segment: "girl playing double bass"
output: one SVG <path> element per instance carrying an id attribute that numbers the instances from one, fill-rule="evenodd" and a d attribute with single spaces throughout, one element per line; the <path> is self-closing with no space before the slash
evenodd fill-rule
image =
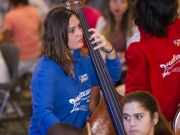
<path id="1" fill-rule="evenodd" d="M 53 124 L 57 123 L 62 122 L 75 125 L 81 129 L 85 126 L 86 118 L 90 116 L 90 111 L 89 106 L 91 95 L 91 88 L 99 85 L 98 81 L 89 56 L 84 56 L 80 49 L 83 45 L 83 33 L 81 27 L 80 22 L 76 13 L 72 11 L 62 7 L 58 7 L 51 10 L 46 16 L 44 24 L 43 47 L 43 55 L 39 61 L 37 65 L 33 74 L 31 86 L 32 94 L 32 99 L 33 115 L 31 118 L 31 125 L 29 129 L 29 135 L 45 135 L 47 131 Z M 90 38 L 93 44 L 97 43 L 98 45 L 94 48 L 94 52 L 97 49 L 102 49 L 107 55 L 106 62 L 106 66 L 113 82 L 117 81 L 120 76 L 120 66 L 119 60 L 114 50 L 109 42 L 100 34 L 94 29 L 90 29 L 89 32 L 94 32 Z"/>

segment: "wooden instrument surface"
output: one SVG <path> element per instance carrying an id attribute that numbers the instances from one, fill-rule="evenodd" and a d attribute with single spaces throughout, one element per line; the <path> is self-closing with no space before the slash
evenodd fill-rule
<path id="1" fill-rule="evenodd" d="M 175 134 L 176 135 L 180 135 L 180 108 L 179 108 L 175 116 L 173 124 L 173 130 Z"/>
<path id="2" fill-rule="evenodd" d="M 91 133 L 93 135 L 116 135 L 116 133 L 111 120 L 106 104 L 103 95 L 101 98 L 101 101 L 98 107 L 90 119 Z M 84 129 L 84 131 L 85 135 L 88 135 L 86 126 Z M 117 93 L 119 97 L 120 102 L 121 101 L 123 97 Z"/>

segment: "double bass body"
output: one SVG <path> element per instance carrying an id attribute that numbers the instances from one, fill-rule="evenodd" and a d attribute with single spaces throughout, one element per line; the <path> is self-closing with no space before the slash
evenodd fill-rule
<path id="1" fill-rule="evenodd" d="M 99 105 L 92 116 L 89 121 L 91 130 L 91 134 L 94 135 L 116 135 L 116 133 L 112 122 L 105 102 L 103 95 L 99 104 Z M 87 127 L 85 127 L 84 130 L 84 134 L 87 135 L 88 135 Z M 117 93 L 120 101 L 121 101 L 122 97 L 122 96 Z"/>

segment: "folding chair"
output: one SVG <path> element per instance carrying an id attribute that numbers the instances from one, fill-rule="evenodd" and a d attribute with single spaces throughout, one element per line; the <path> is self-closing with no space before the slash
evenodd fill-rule
<path id="1" fill-rule="evenodd" d="M 5 84 L 0 84 L 0 93 L 3 94 L 4 94 L 4 96 L 0 106 L 0 119 L 3 113 L 4 109 L 6 106 L 8 99 L 9 99 L 12 106 L 21 122 L 23 127 L 26 131 L 27 134 L 27 130 L 23 121 L 21 118 L 22 117 L 19 113 L 18 108 L 17 110 L 17 105 L 13 104 L 15 103 L 11 97 L 10 95 L 10 91 L 11 91 L 13 87 L 15 87 L 17 79 L 18 79 L 18 70 L 19 54 L 19 49 L 16 45 L 8 43 L 4 43 L 0 45 L 0 49 L 4 59 L 7 65 L 10 76 L 10 82 Z"/>

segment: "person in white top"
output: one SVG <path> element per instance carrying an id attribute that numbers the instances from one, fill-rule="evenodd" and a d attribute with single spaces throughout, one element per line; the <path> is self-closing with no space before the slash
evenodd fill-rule
<path id="1" fill-rule="evenodd" d="M 127 47 L 127 42 L 131 37 L 135 31 L 136 28 L 133 22 L 133 4 L 131 0 L 107 0 L 104 14 L 98 20 L 96 25 L 96 29 L 108 39 L 116 51 L 120 59 L 120 61 L 122 65 L 122 74 L 120 79 L 116 85 L 114 86 L 117 86 L 125 83 L 125 79 L 127 68 L 126 63 L 124 57 L 124 53 L 126 50 L 128 46 Z M 104 60 L 106 54 L 102 53 L 101 53 Z M 122 88 L 124 89 L 124 85 Z M 124 93 L 123 91 L 122 95 Z"/>
<path id="2" fill-rule="evenodd" d="M 47 3 L 43 0 L 28 0 L 29 4 L 35 6 L 37 6 L 39 14 L 40 15 L 43 20 L 45 16 L 50 9 L 47 5 Z"/>

